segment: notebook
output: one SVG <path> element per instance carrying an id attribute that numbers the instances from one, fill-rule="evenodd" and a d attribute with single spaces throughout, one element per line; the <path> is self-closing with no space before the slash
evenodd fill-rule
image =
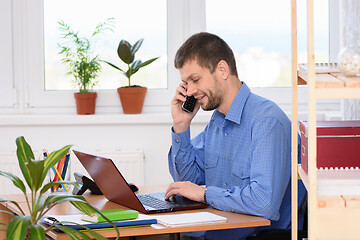
<path id="1" fill-rule="evenodd" d="M 84 167 L 107 199 L 111 201 L 138 211 L 145 213 L 154 213 L 169 212 L 181 210 L 186 210 L 204 208 L 208 206 L 207 204 L 190 200 L 184 197 L 178 196 L 171 197 L 168 201 L 164 200 L 165 192 L 142 194 L 134 194 L 127 182 L 115 165 L 111 159 L 93 155 L 73 150 L 74 153 Z"/>

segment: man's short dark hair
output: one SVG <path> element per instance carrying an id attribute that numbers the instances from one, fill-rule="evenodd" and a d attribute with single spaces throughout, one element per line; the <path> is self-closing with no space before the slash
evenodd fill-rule
<path id="1" fill-rule="evenodd" d="M 176 69 L 182 68 L 184 64 L 188 61 L 192 60 L 196 60 L 201 67 L 209 69 L 212 74 L 220 60 L 226 61 L 230 68 L 231 74 L 237 76 L 237 72 L 235 58 L 233 52 L 226 42 L 222 39 L 216 35 L 205 32 L 201 32 L 193 35 L 179 48 L 175 56 L 174 64 Z"/>

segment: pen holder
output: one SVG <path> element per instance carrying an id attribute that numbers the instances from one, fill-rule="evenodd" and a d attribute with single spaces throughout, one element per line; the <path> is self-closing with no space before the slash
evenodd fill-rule
<path id="1" fill-rule="evenodd" d="M 52 192 L 67 192 L 71 193 L 71 189 L 70 189 L 72 186 L 68 184 L 62 184 L 63 181 L 70 181 L 71 174 L 70 159 L 70 154 L 66 154 L 56 165 L 51 168 L 50 169 L 48 173 L 48 182 L 56 182 L 60 183 L 58 185 L 54 185 L 50 190 Z"/>

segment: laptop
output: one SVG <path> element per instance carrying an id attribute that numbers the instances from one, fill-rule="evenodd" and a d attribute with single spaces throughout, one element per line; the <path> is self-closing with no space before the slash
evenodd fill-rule
<path id="1" fill-rule="evenodd" d="M 169 212 L 181 210 L 185 210 L 205 208 L 208 206 L 207 204 L 193 201 L 181 196 L 176 195 L 168 200 L 165 200 L 165 192 L 141 194 L 136 194 L 133 192 L 125 179 L 111 159 L 93 155 L 73 150 L 74 153 L 107 199 L 111 201 L 143 213 L 154 213 Z"/>

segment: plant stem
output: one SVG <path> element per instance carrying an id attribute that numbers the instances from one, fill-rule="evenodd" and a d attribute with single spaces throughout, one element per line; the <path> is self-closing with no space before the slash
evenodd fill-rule
<path id="1" fill-rule="evenodd" d="M 130 77 L 131 77 L 132 73 L 128 75 L 131 75 L 129 76 L 128 77 L 128 86 L 130 87 L 131 86 Z M 128 69 L 130 69 L 130 64 L 128 64 Z"/>

